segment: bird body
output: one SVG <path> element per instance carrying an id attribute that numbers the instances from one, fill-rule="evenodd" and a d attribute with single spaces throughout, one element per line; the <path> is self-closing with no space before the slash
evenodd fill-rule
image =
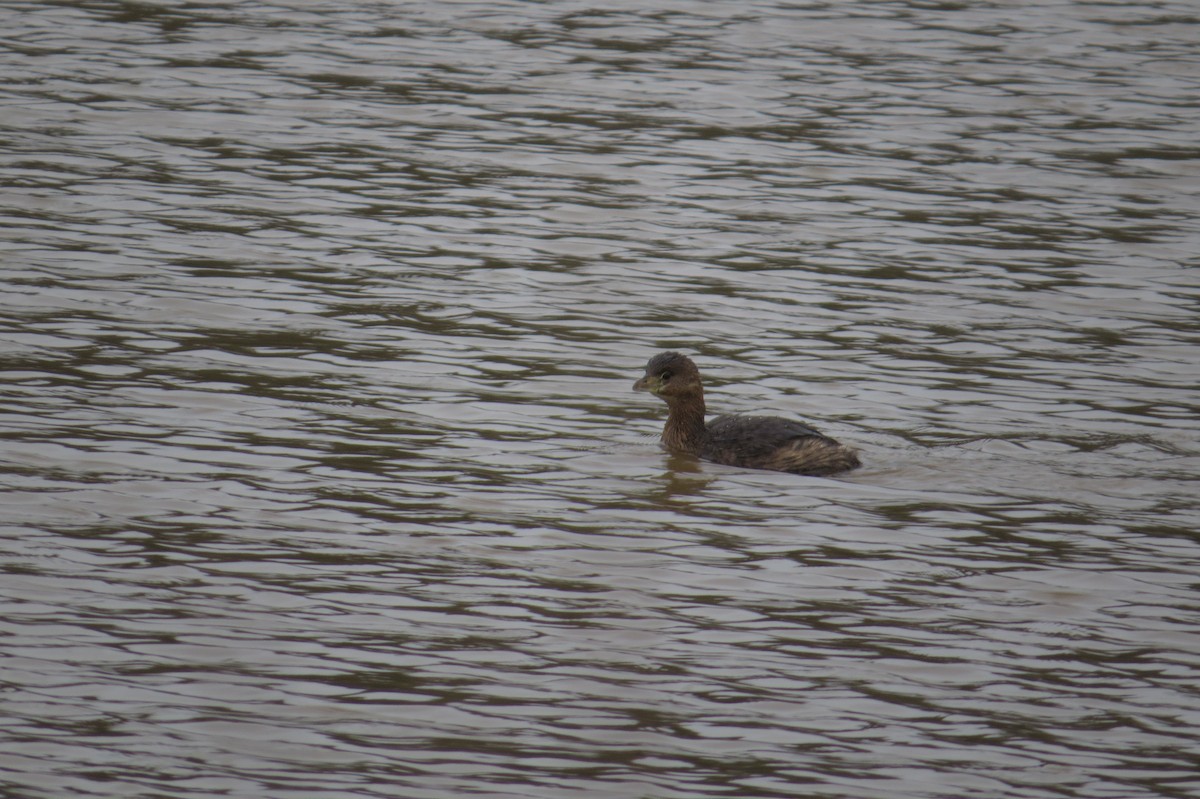
<path id="1" fill-rule="evenodd" d="M 634 389 L 649 391 L 667 402 L 669 413 L 662 435 L 663 445 L 673 451 L 685 452 L 713 462 L 734 466 L 782 471 L 808 475 L 828 475 L 853 469 L 860 465 L 856 452 L 804 423 L 774 416 L 721 415 L 706 423 L 704 396 L 699 373 L 692 360 L 679 353 L 667 352 L 653 357 L 647 365 L 645 375 L 634 384 Z"/>

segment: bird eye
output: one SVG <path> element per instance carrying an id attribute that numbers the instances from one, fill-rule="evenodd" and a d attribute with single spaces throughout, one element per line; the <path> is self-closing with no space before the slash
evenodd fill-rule
<path id="1" fill-rule="evenodd" d="M 668 381 L 672 378 L 673 374 L 670 370 L 664 370 L 660 375 L 660 380 L 664 381 Z"/>

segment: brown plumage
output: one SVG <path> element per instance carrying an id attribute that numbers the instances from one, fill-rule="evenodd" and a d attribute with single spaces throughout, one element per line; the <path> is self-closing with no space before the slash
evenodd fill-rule
<path id="1" fill-rule="evenodd" d="M 782 471 L 807 475 L 828 475 L 853 469 L 861 465 L 856 452 L 803 423 L 778 417 L 722 415 L 706 423 L 704 394 L 698 369 L 688 357 L 676 352 L 664 352 L 651 359 L 646 366 L 645 374 L 632 388 L 651 392 L 667 403 L 669 412 L 662 436 L 664 446 L 673 451 L 688 453 L 713 462 L 735 466 Z"/>

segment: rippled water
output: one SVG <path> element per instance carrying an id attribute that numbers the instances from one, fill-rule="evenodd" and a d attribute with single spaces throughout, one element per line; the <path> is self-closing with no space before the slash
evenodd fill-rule
<path id="1" fill-rule="evenodd" d="M 1186 797 L 1200 792 L 1200 542 L 1197 535 L 1200 192 L 1200 13 L 1193 3 L 616 3 L 284 3 L 6 3 L 0 49 L 3 535 L 0 539 L 0 793 L 23 799 L 50 797 L 730 797 Z M 836 480 L 701 465 L 657 450 L 662 405 L 629 389 L 649 355 L 669 347 L 693 353 L 708 379 L 711 410 L 786 412 L 861 448 L 866 468 Z"/>

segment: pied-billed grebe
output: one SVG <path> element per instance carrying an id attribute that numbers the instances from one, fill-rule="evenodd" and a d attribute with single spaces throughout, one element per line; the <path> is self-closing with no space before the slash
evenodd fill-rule
<path id="1" fill-rule="evenodd" d="M 858 467 L 860 462 L 854 450 L 802 423 L 778 417 L 723 415 L 706 424 L 704 395 L 699 372 L 692 360 L 677 352 L 664 352 L 652 358 L 646 366 L 645 374 L 632 388 L 651 392 L 667 403 L 669 414 L 662 435 L 662 442 L 669 450 L 688 453 L 710 461 L 727 465 L 782 471 L 806 475 L 829 475 Z"/>

